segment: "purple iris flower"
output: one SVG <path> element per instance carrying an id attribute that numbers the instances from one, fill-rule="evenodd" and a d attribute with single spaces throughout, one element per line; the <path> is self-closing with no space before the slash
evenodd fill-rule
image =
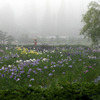
<path id="1" fill-rule="evenodd" d="M 32 87 L 31 83 L 30 85 L 29 83 L 29 87 Z"/>
<path id="2" fill-rule="evenodd" d="M 87 68 L 92 68 L 92 66 L 90 66 Z"/>
<path id="3" fill-rule="evenodd" d="M 20 72 L 21 74 L 25 72 L 23 71 Z"/>
<path id="4" fill-rule="evenodd" d="M 37 68 L 37 70 L 41 71 L 41 68 Z"/>
<path id="5" fill-rule="evenodd" d="M 34 69 L 33 73 L 37 74 L 37 73 Z"/>
<path id="6" fill-rule="evenodd" d="M 4 73 L 3 75 L 2 73 L 1 77 L 5 77 Z"/>
<path id="7" fill-rule="evenodd" d="M 49 72 L 49 76 L 52 76 L 54 74 L 50 73 Z"/>
<path id="8" fill-rule="evenodd" d="M 30 75 L 27 75 L 27 77 L 30 77 Z"/>
<path id="9" fill-rule="evenodd" d="M 65 72 L 62 72 L 62 74 L 65 74 Z"/>
<path id="10" fill-rule="evenodd" d="M 44 68 L 44 69 L 48 69 L 46 65 Z"/>
<path id="11" fill-rule="evenodd" d="M 69 56 L 71 54 L 68 53 L 67 55 Z"/>
<path id="12" fill-rule="evenodd" d="M 40 60 L 41 59 L 37 59 L 38 63 Z"/>
<path id="13" fill-rule="evenodd" d="M 87 70 L 83 73 L 87 73 L 89 71 Z"/>
<path id="14" fill-rule="evenodd" d="M 55 70 L 52 70 L 52 72 L 55 72 Z"/>
<path id="15" fill-rule="evenodd" d="M 70 68 L 72 68 L 72 65 L 69 65 Z"/>
<path id="16" fill-rule="evenodd" d="M 14 76 L 12 75 L 11 74 L 9 78 L 12 78 Z"/>
<path id="17" fill-rule="evenodd" d="M 36 63 L 34 62 L 35 63 L 31 63 L 31 65 L 36 66 Z"/>
<path id="18" fill-rule="evenodd" d="M 31 78 L 30 81 L 34 81 L 34 78 Z"/>
<path id="19" fill-rule="evenodd" d="M 29 72 L 33 71 L 32 70 L 31 67 L 28 71 Z"/>
<path id="20" fill-rule="evenodd" d="M 10 74 L 14 75 L 14 72 L 13 72 Z"/>
<path id="21" fill-rule="evenodd" d="M 21 79 L 19 78 L 15 81 L 19 81 Z"/>
<path id="22" fill-rule="evenodd" d="M 53 66 L 56 67 L 56 65 Z"/>
<path id="23" fill-rule="evenodd" d="M 51 65 L 55 64 L 55 62 L 51 62 Z"/>
<path id="24" fill-rule="evenodd" d="M 62 61 L 58 61 L 59 64 L 62 64 Z"/>
<path id="25" fill-rule="evenodd" d="M 14 80 L 16 80 L 16 76 L 15 75 Z"/>

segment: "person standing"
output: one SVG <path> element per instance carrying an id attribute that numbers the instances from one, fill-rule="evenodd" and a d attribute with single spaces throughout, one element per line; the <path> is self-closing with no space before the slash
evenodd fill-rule
<path id="1" fill-rule="evenodd" d="M 37 46 L 37 39 L 34 40 L 34 45 Z"/>

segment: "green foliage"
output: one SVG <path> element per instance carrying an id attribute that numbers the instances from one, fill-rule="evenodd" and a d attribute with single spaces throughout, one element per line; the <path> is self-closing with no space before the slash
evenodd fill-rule
<path id="1" fill-rule="evenodd" d="M 0 43 L 2 46 L 2 50 L 4 48 L 5 44 L 11 45 L 11 42 L 15 40 L 14 39 L 13 36 L 9 35 L 7 35 L 7 32 L 0 31 Z"/>
<path id="2" fill-rule="evenodd" d="M 0 100 L 98 100 L 100 97 L 100 83 L 96 84 L 92 83 L 75 83 L 71 84 L 67 83 L 68 84 L 61 84 L 57 86 L 52 86 L 49 88 L 45 89 L 38 87 L 29 87 L 21 88 L 19 87 L 14 89 L 6 90 L 0 90 Z"/>
<path id="3" fill-rule="evenodd" d="M 93 44 L 94 45 L 98 45 L 98 44 L 100 40 L 100 5 L 96 2 L 92 2 L 94 1 L 90 2 L 90 3 L 88 7 L 88 11 L 83 15 L 83 20 L 82 20 L 84 23 L 84 25 L 82 29 L 80 34 L 84 35 L 86 37 L 90 38 L 92 40 Z"/>

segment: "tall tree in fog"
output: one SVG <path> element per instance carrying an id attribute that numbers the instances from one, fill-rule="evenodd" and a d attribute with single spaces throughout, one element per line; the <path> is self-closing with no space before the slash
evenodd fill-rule
<path id="1" fill-rule="evenodd" d="M 90 38 L 92 40 L 93 44 L 94 45 L 98 45 L 98 44 L 100 41 L 100 5 L 96 2 L 90 2 L 89 6 L 88 7 L 88 11 L 84 14 L 83 19 L 84 25 L 82 29 L 80 34 L 84 35 L 86 37 Z"/>
<path id="2" fill-rule="evenodd" d="M 2 49 L 3 48 L 5 44 L 11 45 L 11 44 L 14 40 L 13 36 L 12 35 L 8 35 L 7 32 L 4 32 L 0 30 L 0 44 L 2 45 Z"/>

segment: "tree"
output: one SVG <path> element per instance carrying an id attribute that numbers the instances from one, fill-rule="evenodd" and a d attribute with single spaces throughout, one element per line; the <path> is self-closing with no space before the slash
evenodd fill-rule
<path id="1" fill-rule="evenodd" d="M 10 45 L 13 40 L 14 42 L 14 40 L 13 36 L 9 35 L 7 35 L 7 32 L 0 31 L 0 43 L 3 49 L 5 44 L 6 44 Z"/>
<path id="2" fill-rule="evenodd" d="M 92 45 L 98 45 L 100 41 L 100 6 L 97 2 L 93 2 L 93 1 L 89 3 L 88 7 L 88 11 L 83 15 L 82 22 L 84 22 L 84 25 L 81 30 L 80 34 L 84 35 L 84 37 L 87 37 L 91 39 L 92 41 Z"/>
<path id="3" fill-rule="evenodd" d="M 0 31 L 0 42 L 2 46 L 2 48 L 3 48 L 7 38 L 7 36 L 6 32 L 4 32 Z"/>
<path id="4" fill-rule="evenodd" d="M 8 35 L 7 38 L 7 44 L 10 45 L 12 45 L 10 44 L 14 41 L 14 37 L 10 35 Z"/>

